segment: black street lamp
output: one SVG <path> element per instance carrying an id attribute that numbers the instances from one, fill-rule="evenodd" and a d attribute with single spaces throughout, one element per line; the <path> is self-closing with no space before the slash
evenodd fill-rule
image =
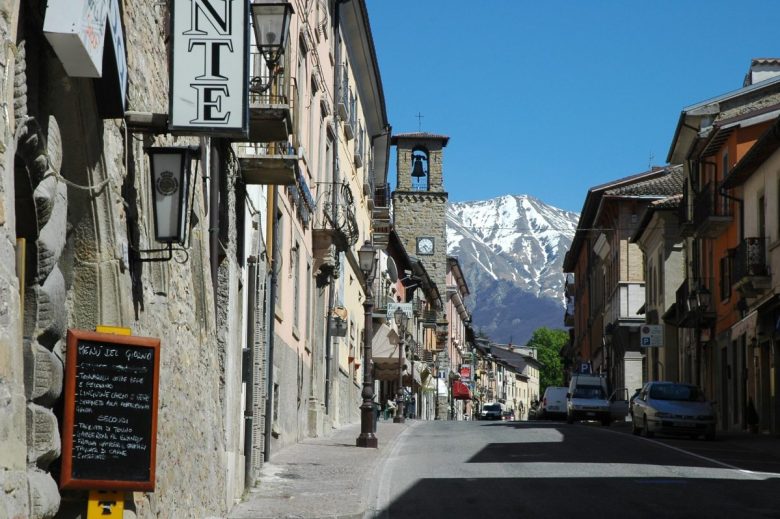
<path id="1" fill-rule="evenodd" d="M 167 261 L 173 258 L 173 250 L 187 253 L 188 228 L 190 221 L 190 214 L 195 189 L 191 185 L 191 162 L 198 151 L 198 147 L 147 147 L 145 150 L 150 160 L 150 174 L 155 242 L 166 244 L 167 248 L 138 250 L 137 260 L 141 262 Z M 156 253 L 167 252 L 167 256 L 141 256 L 140 254 Z M 174 243 L 178 246 L 174 250 Z"/>
<path id="2" fill-rule="evenodd" d="M 372 356 L 373 316 L 373 299 L 372 286 L 375 272 L 376 262 L 375 248 L 370 242 L 366 241 L 358 252 L 359 265 L 364 277 L 365 286 L 364 317 L 364 326 L 363 349 L 364 353 L 363 372 L 363 386 L 361 394 L 363 401 L 361 405 L 361 432 L 355 442 L 358 447 L 378 448 L 378 439 L 375 434 L 375 423 L 373 366 Z"/>
<path id="3" fill-rule="evenodd" d="M 290 3 L 283 0 L 277 1 L 251 3 L 251 13 L 256 46 L 265 59 L 269 72 L 269 78 L 264 82 L 262 77 L 253 77 L 250 83 L 250 91 L 261 94 L 270 88 L 274 78 L 277 73 L 281 57 L 284 52 L 291 18 L 294 11 Z"/>
<path id="4" fill-rule="evenodd" d="M 396 402 L 396 414 L 393 420 L 394 423 L 404 423 L 403 409 L 404 405 L 403 384 L 403 375 L 402 354 L 404 350 L 405 342 L 405 338 L 408 322 L 408 315 L 399 307 L 394 313 L 394 317 L 398 330 L 399 337 L 398 370 L 399 375 Z"/>

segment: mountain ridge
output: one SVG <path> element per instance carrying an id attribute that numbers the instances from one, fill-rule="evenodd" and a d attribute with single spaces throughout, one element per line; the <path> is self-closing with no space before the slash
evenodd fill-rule
<path id="1" fill-rule="evenodd" d="M 448 255 L 458 257 L 471 292 L 472 324 L 477 332 L 485 333 L 495 341 L 524 343 L 539 326 L 562 328 L 565 278 L 562 270 L 563 258 L 571 243 L 580 214 L 554 207 L 531 195 L 517 195 L 504 195 L 486 200 L 450 203 L 446 214 Z"/>

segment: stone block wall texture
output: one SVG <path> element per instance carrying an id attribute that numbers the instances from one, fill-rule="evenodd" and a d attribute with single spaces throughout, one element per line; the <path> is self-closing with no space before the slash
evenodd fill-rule
<path id="1" fill-rule="evenodd" d="M 201 517 L 226 515 L 229 501 L 226 478 L 225 378 L 231 375 L 221 371 L 208 252 L 208 218 L 202 181 L 194 181 L 194 218 L 188 259 L 155 264 L 131 262 L 134 249 L 154 247 L 145 145 L 199 144 L 197 139 L 129 134 L 122 121 L 100 118 L 92 80 L 68 77 L 42 36 L 43 4 L 0 1 L 0 33 L 10 38 L 0 48 L 0 63 L 14 71 L 1 90 L 14 109 L 0 114 L 0 387 L 0 485 L 0 517 L 83 517 L 85 493 L 59 491 L 50 469 L 61 453 L 56 409 L 60 404 L 63 376 L 64 340 L 67 328 L 93 329 L 100 324 L 132 327 L 134 335 L 160 337 L 161 343 L 156 490 L 152 493 L 133 493 L 127 504 L 126 517 Z M 127 110 L 166 113 L 168 103 L 167 6 L 142 0 L 121 1 L 129 77 Z M 22 310 L 15 261 L 17 227 L 27 240 L 27 277 Z M 209 174 L 203 163 L 200 174 Z"/>
<path id="2" fill-rule="evenodd" d="M 446 227 L 445 223 L 447 200 L 447 193 L 439 193 L 404 191 L 395 191 L 393 195 L 393 203 L 394 227 L 407 251 L 422 261 L 430 277 L 437 285 L 442 294 L 446 285 Z M 422 236 L 434 237 L 434 254 L 429 256 L 416 254 L 416 238 Z"/>

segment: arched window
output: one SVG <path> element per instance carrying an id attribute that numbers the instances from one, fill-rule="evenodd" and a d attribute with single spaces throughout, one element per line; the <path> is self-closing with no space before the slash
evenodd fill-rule
<path id="1" fill-rule="evenodd" d="M 424 191 L 429 190 L 429 156 L 427 150 L 421 147 L 415 147 L 412 152 L 411 158 L 412 162 L 411 177 L 411 184 L 412 190 L 419 190 Z"/>

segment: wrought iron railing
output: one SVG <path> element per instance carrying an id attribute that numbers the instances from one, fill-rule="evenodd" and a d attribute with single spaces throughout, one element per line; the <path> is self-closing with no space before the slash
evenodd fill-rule
<path id="1" fill-rule="evenodd" d="M 281 141 L 279 142 L 251 143 L 236 143 L 236 150 L 240 156 L 259 156 L 257 157 L 278 155 L 287 156 L 294 156 L 297 154 L 295 149 L 289 141 Z"/>
<path id="2" fill-rule="evenodd" d="M 341 234 L 347 246 L 352 246 L 357 242 L 359 234 L 358 224 L 356 219 L 354 197 L 348 184 L 327 183 L 318 183 L 315 216 L 313 226 L 313 230 L 330 230 Z"/>
<path id="3" fill-rule="evenodd" d="M 733 258 L 732 282 L 735 283 L 746 277 L 763 276 L 768 276 L 769 273 L 766 258 L 766 239 L 760 237 L 756 238 L 744 238 L 735 250 Z"/>
<path id="4" fill-rule="evenodd" d="M 255 52 L 251 54 L 252 70 L 252 74 L 250 78 L 249 93 L 249 97 L 250 105 L 256 104 L 269 105 L 288 105 L 293 103 L 291 103 L 295 90 L 295 79 L 291 77 L 285 72 L 281 71 L 274 75 L 270 74 L 265 64 L 265 60 L 260 53 Z"/>
<path id="5" fill-rule="evenodd" d="M 697 227 L 701 226 L 707 219 L 716 216 L 726 217 L 731 216 L 731 204 L 719 194 L 713 183 L 708 183 L 700 192 L 695 195 L 694 204 L 694 225 Z"/>

